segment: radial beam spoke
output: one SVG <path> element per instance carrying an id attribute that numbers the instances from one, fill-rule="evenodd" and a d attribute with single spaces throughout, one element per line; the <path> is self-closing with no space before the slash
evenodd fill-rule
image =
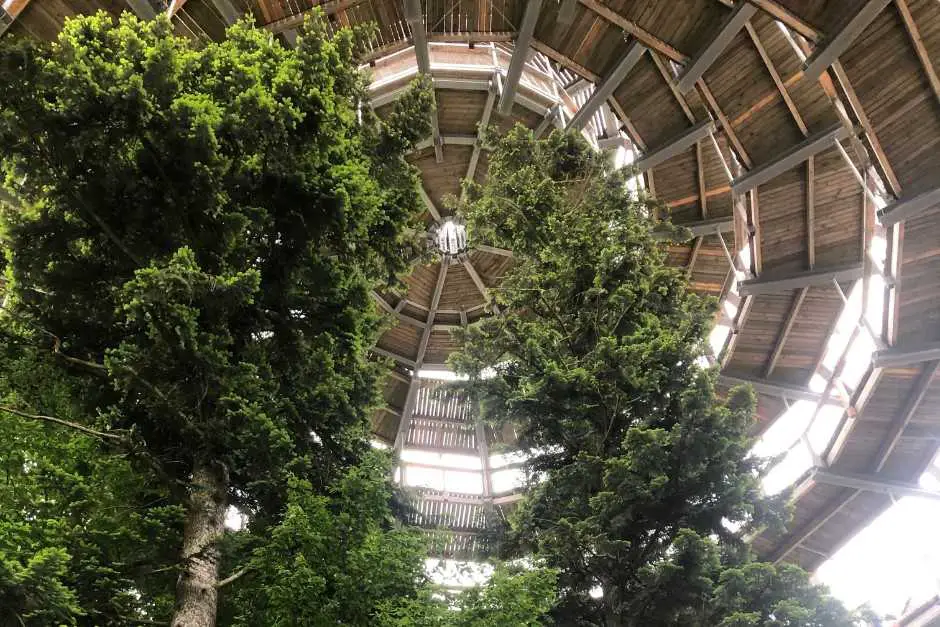
<path id="1" fill-rule="evenodd" d="M 748 385 L 753 387 L 756 392 L 770 396 L 791 400 L 804 400 L 816 403 L 822 399 L 822 394 L 810 391 L 807 387 L 769 381 L 763 379 L 721 374 L 718 382 L 725 386 Z M 833 399 L 827 399 L 827 403 L 835 405 L 839 404 Z"/>

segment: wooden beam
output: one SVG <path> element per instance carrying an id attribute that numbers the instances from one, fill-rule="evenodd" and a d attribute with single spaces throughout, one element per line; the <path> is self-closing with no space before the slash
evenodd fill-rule
<path id="1" fill-rule="evenodd" d="M 692 112 L 684 95 L 678 88 L 671 72 L 662 58 L 660 54 L 655 51 L 651 51 L 651 57 L 657 69 L 669 88 L 673 95 L 689 122 L 693 124 L 696 122 L 695 117 Z"/>
<path id="2" fill-rule="evenodd" d="M 402 355 L 389 351 L 378 346 L 373 346 L 370 351 L 380 356 L 392 359 L 411 368 L 415 368 L 415 361 Z"/>
<path id="3" fill-rule="evenodd" d="M 703 79 L 697 83 L 697 87 L 703 99 L 709 107 L 722 128 L 738 158 L 745 168 L 749 169 L 753 167 L 752 161 L 741 143 L 730 122 L 719 106 L 713 94 Z M 719 158 L 721 154 L 719 150 Z"/>
<path id="4" fill-rule="evenodd" d="M 148 0 L 126 0 L 127 4 L 136 15 L 139 18 L 143 20 L 152 20 L 156 18 L 157 14 L 153 7 Z"/>
<path id="5" fill-rule="evenodd" d="M 696 170 L 700 208 L 700 212 L 702 219 L 707 219 L 708 215 L 707 202 L 707 195 L 703 153 L 702 142 L 700 139 L 696 144 Z M 733 228 L 733 218 L 732 220 L 732 230 Z"/>
<path id="6" fill-rule="evenodd" d="M 770 396 L 796 401 L 803 400 L 816 403 L 822 399 L 822 395 L 811 391 L 808 387 L 770 381 L 763 379 L 735 375 L 719 374 L 719 384 L 730 387 L 738 385 L 751 385 L 756 392 Z M 833 398 L 825 401 L 830 404 L 838 404 Z"/>
<path id="7" fill-rule="evenodd" d="M 798 272 L 786 275 L 769 277 L 765 276 L 758 278 L 742 281 L 739 285 L 739 293 L 743 296 L 749 295 L 770 294 L 812 286 L 831 287 L 833 281 L 842 282 L 854 281 L 863 278 L 863 266 L 860 262 L 835 267 Z"/>
<path id="8" fill-rule="evenodd" d="M 638 172 L 643 172 L 652 168 L 675 156 L 680 154 L 691 148 L 699 141 L 709 136 L 715 130 L 714 123 L 710 120 L 703 120 L 662 146 L 652 151 L 633 165 Z"/>
<path id="9" fill-rule="evenodd" d="M 597 110 L 613 93 L 639 61 L 647 50 L 644 46 L 635 41 L 630 46 L 610 73 L 596 88 L 591 96 L 578 110 L 569 122 L 568 127 L 579 130 L 583 128 Z"/>
<path id="10" fill-rule="evenodd" d="M 929 55 L 913 16 L 910 11 L 906 0 L 894 0 L 900 14 L 906 30 L 911 40 L 912 44 L 920 62 L 925 75 L 936 99 L 940 102 L 940 79 L 937 74 Z"/>
<path id="11" fill-rule="evenodd" d="M 889 226 L 897 224 L 910 218 L 918 216 L 940 205 L 940 186 L 913 197 L 899 200 L 878 210 L 878 218 L 882 225 Z"/>
<path id="12" fill-rule="evenodd" d="M 519 29 L 509 67 L 503 84 L 497 111 L 502 115 L 507 115 L 511 110 L 516 91 L 525 65 L 542 5 L 542 0 L 527 0 L 522 22 Z"/>
<path id="13" fill-rule="evenodd" d="M 940 365 L 940 361 L 928 362 L 910 394 L 902 411 L 894 417 L 888 436 L 883 441 L 879 451 L 872 461 L 870 472 L 875 475 L 881 471 L 921 403 Z M 831 501 L 821 513 L 803 525 L 795 532 L 787 536 L 784 541 L 771 555 L 770 561 L 779 562 L 826 523 L 863 491 L 857 488 L 848 488 Z"/>
<path id="14" fill-rule="evenodd" d="M 806 227 L 807 265 L 812 270 L 815 266 L 815 157 L 812 156 L 807 159 L 806 166 Z"/>
<path id="15" fill-rule="evenodd" d="M 169 4 L 167 8 L 167 17 L 172 18 L 177 12 L 177 11 L 183 7 L 188 0 L 170 0 Z"/>
<path id="16" fill-rule="evenodd" d="M 930 490 L 920 487 L 917 483 L 892 480 L 869 474 L 838 472 L 822 468 L 815 468 L 810 478 L 815 482 L 829 485 L 845 487 L 899 497 L 913 497 L 940 500 L 940 491 Z"/>
<path id="17" fill-rule="evenodd" d="M 210 0 L 215 9 L 220 13 L 227 25 L 231 26 L 233 24 L 238 20 L 240 14 L 230 0 Z"/>
<path id="18" fill-rule="evenodd" d="M 872 355 L 872 363 L 875 367 L 886 368 L 901 368 L 918 364 L 928 361 L 940 360 L 940 342 L 927 342 L 914 345 L 895 346 L 875 351 Z"/>
<path id="19" fill-rule="evenodd" d="M 698 238 L 719 233 L 730 232 L 734 231 L 734 221 L 733 217 L 717 217 L 694 222 L 674 222 L 673 224 L 678 227 L 683 227 L 690 230 L 692 237 Z"/>
<path id="20" fill-rule="evenodd" d="M 926 362 L 917 381 L 907 397 L 907 401 L 902 411 L 892 421 L 888 435 L 882 440 L 882 444 L 871 466 L 871 473 L 879 473 L 884 467 L 906 428 L 919 408 L 937 373 L 940 368 L 940 361 L 934 361 Z"/>
<path id="21" fill-rule="evenodd" d="M 782 23 L 798 34 L 813 42 L 819 41 L 820 36 L 820 32 L 817 28 L 805 21 L 775 0 L 747 0 Z"/>
<path id="22" fill-rule="evenodd" d="M 680 77 L 677 86 L 682 94 L 689 92 L 702 77 L 707 69 L 712 65 L 737 35 L 741 29 L 757 11 L 756 7 L 742 0 L 735 7 L 728 16 L 720 28 L 694 58 Z"/>
<path id="23" fill-rule="evenodd" d="M 809 135 L 807 127 L 772 60 L 761 42 L 757 33 L 753 26 L 749 23 L 746 23 L 745 28 L 753 44 L 757 50 L 765 67 L 770 75 L 775 85 L 790 113 L 796 125 L 804 137 Z"/>
<path id="24" fill-rule="evenodd" d="M 440 300 L 446 280 L 447 272 L 451 258 L 446 255 L 441 258 L 439 265 L 439 271 L 437 280 L 430 305 L 424 330 L 420 339 L 415 364 L 415 370 L 419 370 L 423 365 L 434 323 L 435 318 L 437 314 Z"/>
<path id="25" fill-rule="evenodd" d="M 581 4 L 609 22 L 621 28 L 625 33 L 634 37 L 648 48 L 655 50 L 672 60 L 684 64 L 688 62 L 689 57 L 635 23 L 603 4 L 598 0 L 578 0 Z"/>
<path id="26" fill-rule="evenodd" d="M 897 198 L 901 196 L 901 186 L 898 179 L 876 134 L 874 128 L 864 110 L 862 104 L 840 62 L 836 61 L 830 68 L 836 83 L 845 95 L 845 103 L 856 119 L 863 132 L 863 136 L 875 160 L 875 165 L 881 178 L 888 187 L 890 192 Z"/>
<path id="27" fill-rule="evenodd" d="M 473 248 L 482 252 L 486 252 L 491 254 L 508 257 L 512 257 L 513 255 L 512 251 L 507 249 L 480 244 L 476 244 Z"/>
<path id="28" fill-rule="evenodd" d="M 769 378 L 773 372 L 782 353 L 790 333 L 797 319 L 801 308 L 810 287 L 803 287 L 798 290 L 793 299 L 787 317 L 775 342 L 774 348 L 765 366 L 764 373 L 764 378 Z"/>
<path id="29" fill-rule="evenodd" d="M 421 182 L 419 180 L 418 189 L 419 195 L 433 219 L 438 223 L 442 222 L 442 218 L 438 210 L 428 195 Z"/>
<path id="30" fill-rule="evenodd" d="M 835 62 L 848 48 L 852 43 L 887 5 L 892 0 L 868 0 L 855 15 L 851 17 L 839 31 L 826 38 L 825 42 L 816 48 L 804 65 L 804 78 L 814 81 L 818 80 L 825 70 Z"/>
<path id="31" fill-rule="evenodd" d="M 809 137 L 804 141 L 789 149 L 772 161 L 757 167 L 740 177 L 736 178 L 732 186 L 732 193 L 739 195 L 773 179 L 779 175 L 795 167 L 812 156 L 832 147 L 833 143 L 850 135 L 849 131 L 842 124 L 838 124 L 833 127 Z"/>
<path id="32" fill-rule="evenodd" d="M 495 83 L 491 79 L 489 89 L 481 118 L 478 124 L 478 130 L 471 157 L 466 174 L 465 179 L 469 181 L 473 181 L 481 152 L 482 148 L 482 143 L 486 130 L 489 125 L 492 112 L 495 104 L 496 92 Z"/>
<path id="33" fill-rule="evenodd" d="M 405 18 L 410 30 L 415 52 L 418 71 L 430 77 L 431 70 L 430 52 L 421 0 L 405 0 L 404 5 Z M 440 164 L 443 160 L 443 144 L 440 133 L 436 106 L 431 114 L 432 138 L 436 161 Z"/>
<path id="34" fill-rule="evenodd" d="M 687 278 L 692 276 L 695 264 L 704 240 L 704 237 L 695 237 L 691 250 L 689 260 L 686 265 L 686 274 Z"/>
<path id="35" fill-rule="evenodd" d="M 0 8 L 0 35 L 6 32 L 30 2 L 30 0 L 6 0 Z"/>
<path id="36" fill-rule="evenodd" d="M 296 13 L 275 21 L 265 24 L 264 28 L 276 34 L 289 30 L 301 27 L 307 16 L 314 14 L 317 10 L 322 11 L 324 15 L 329 16 L 347 10 L 365 2 L 365 0 L 328 0 L 317 5 L 309 9 Z M 218 0 L 212 0 L 214 4 Z"/>
<path id="37" fill-rule="evenodd" d="M 385 311 L 401 322 L 418 328 L 424 329 L 427 326 L 425 322 L 404 314 L 396 307 L 393 308 L 382 296 L 373 290 L 372 293 L 373 300 Z M 404 299 L 400 302 L 405 302 Z"/>

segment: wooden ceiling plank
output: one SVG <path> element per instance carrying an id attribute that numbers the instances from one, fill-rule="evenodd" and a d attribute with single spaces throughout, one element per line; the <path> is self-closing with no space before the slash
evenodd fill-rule
<path id="1" fill-rule="evenodd" d="M 568 124 L 568 128 L 578 130 L 582 129 L 602 104 L 609 98 L 647 51 L 646 47 L 635 41 L 630 46 L 612 70 L 595 89 L 590 98 L 576 112 Z"/>
<path id="2" fill-rule="evenodd" d="M 704 163 L 702 140 L 699 140 L 696 144 L 696 167 L 698 190 L 700 209 L 700 214 L 703 220 L 708 218 L 707 197 Z M 733 220 L 732 222 L 732 230 L 733 228 Z"/>
<path id="3" fill-rule="evenodd" d="M 936 99 L 940 102 L 940 80 L 934 68 L 916 23 L 910 11 L 906 0 L 895 0 L 896 7 L 901 16 L 906 30 L 911 40 L 914 49 L 920 62 L 925 75 Z"/>
<path id="4" fill-rule="evenodd" d="M 759 278 L 742 281 L 739 285 L 739 294 L 746 295 L 772 294 L 805 287 L 817 286 L 826 287 L 831 286 L 833 281 L 844 282 L 854 281 L 862 278 L 863 272 L 863 266 L 860 262 L 835 267 L 798 272 L 783 276 L 770 278 Z"/>
<path id="5" fill-rule="evenodd" d="M 303 23 L 307 16 L 313 14 L 319 10 L 325 15 L 328 16 L 345 11 L 365 2 L 367 0 L 328 0 L 317 5 L 309 9 L 270 22 L 264 25 L 264 28 L 276 34 L 289 30 L 299 28 Z M 219 0 L 212 0 L 214 4 Z M 225 3 L 229 0 L 223 0 Z"/>
<path id="6" fill-rule="evenodd" d="M 854 489 L 846 489 L 841 495 L 828 503 L 821 513 L 784 538 L 783 542 L 771 553 L 767 556 L 767 560 L 775 564 L 779 563 L 808 538 L 837 514 L 862 491 Z"/>
<path id="7" fill-rule="evenodd" d="M 527 58 L 542 5 L 542 0 L 527 0 L 522 22 L 516 39 L 513 52 L 503 85 L 497 110 L 502 115 L 507 115 L 511 110 L 514 99 Z"/>
<path id="8" fill-rule="evenodd" d="M 649 153 L 633 165 L 639 173 L 651 169 L 671 158 L 690 149 L 698 142 L 713 133 L 715 129 L 714 123 L 710 120 L 703 120 Z"/>
<path id="9" fill-rule="evenodd" d="M 735 7 L 718 30 L 709 41 L 688 65 L 685 71 L 678 80 L 677 86 L 681 93 L 685 94 L 691 90 L 709 67 L 713 64 L 757 10 L 754 5 L 741 1 Z"/>
<path id="10" fill-rule="evenodd" d="M 578 0 L 581 4 L 605 20 L 619 27 L 626 33 L 634 37 L 647 47 L 657 51 L 673 61 L 684 64 L 688 62 L 689 57 L 669 44 L 620 14 L 604 5 L 598 0 Z"/>
<path id="11" fill-rule="evenodd" d="M 808 268 L 812 270 L 815 266 L 815 156 L 810 156 L 806 162 L 806 232 L 807 262 Z"/>
<path id="12" fill-rule="evenodd" d="M 168 18 L 172 18 L 185 4 L 188 0 L 171 0 L 167 8 L 167 14 Z"/>
<path id="13" fill-rule="evenodd" d="M 765 366 L 764 373 L 764 378 L 769 378 L 772 374 L 783 352 L 787 340 L 793 327 L 799 316 L 799 313 L 810 287 L 803 287 L 798 290 L 793 299 L 786 319 L 776 340 L 771 354 Z"/>
<path id="14" fill-rule="evenodd" d="M 818 80 L 825 70 L 833 64 L 848 48 L 852 43 L 892 0 L 868 0 L 847 22 L 840 30 L 828 36 L 823 44 L 815 49 L 804 65 L 804 78 L 814 81 Z"/>
<path id="15" fill-rule="evenodd" d="M 30 0 L 14 0 L 4 3 L 5 6 L 0 7 L 0 35 L 6 32 L 15 21 L 30 2 Z"/>
<path id="16" fill-rule="evenodd" d="M 834 142 L 849 136 L 849 130 L 840 123 L 826 130 L 811 136 L 802 142 L 792 147 L 779 156 L 775 160 L 761 165 L 737 178 L 732 185 L 732 193 L 739 195 L 771 180 L 802 163 L 809 157 L 832 147 Z"/>
<path id="17" fill-rule="evenodd" d="M 576 9 L 578 5 L 578 0 L 561 0 L 560 6 L 557 15 L 557 21 L 561 24 L 569 25 L 573 22 Z"/>
<path id="18" fill-rule="evenodd" d="M 811 402 L 818 402 L 822 398 L 821 394 L 811 391 L 808 387 L 770 381 L 763 379 L 735 375 L 719 374 L 719 383 L 726 386 L 751 385 L 757 393 L 793 401 L 804 400 Z M 825 401 L 830 404 L 838 404 L 833 398 Z"/>

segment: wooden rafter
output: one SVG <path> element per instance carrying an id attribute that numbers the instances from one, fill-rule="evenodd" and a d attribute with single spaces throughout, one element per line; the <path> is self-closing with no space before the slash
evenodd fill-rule
<path id="1" fill-rule="evenodd" d="M 867 0 L 857 12 L 836 32 L 829 35 L 826 39 L 824 44 L 816 48 L 811 56 L 807 59 L 804 69 L 804 77 L 814 81 L 818 79 L 828 67 L 838 60 L 839 56 L 846 51 L 851 44 L 887 5 L 892 0 Z"/>
<path id="2" fill-rule="evenodd" d="M 690 108 L 685 97 L 678 87 L 664 61 L 659 53 L 652 51 L 651 57 L 657 69 L 669 88 L 686 117 L 691 123 L 695 123 L 695 117 Z"/>
<path id="3" fill-rule="evenodd" d="M 626 33 L 634 37 L 647 47 L 659 52 L 668 58 L 682 64 L 688 63 L 689 56 L 682 53 L 664 41 L 625 17 L 596 0 L 578 0 L 581 4 L 607 21 L 619 27 Z"/>
<path id="4" fill-rule="evenodd" d="M 489 125 L 496 98 L 496 90 L 494 81 L 490 81 L 489 89 L 481 118 L 478 124 L 478 131 L 475 143 L 474 143 L 470 161 L 466 174 L 465 179 L 471 182 L 474 178 L 482 148 L 482 142 L 486 130 Z"/>
<path id="5" fill-rule="evenodd" d="M 820 30 L 807 22 L 775 0 L 747 0 L 756 6 L 797 33 L 809 40 L 815 42 L 819 40 L 820 36 Z"/>
<path id="6" fill-rule="evenodd" d="M 609 98 L 647 51 L 645 47 L 637 42 L 633 42 L 611 72 L 602 82 L 598 84 L 591 96 L 576 112 L 568 124 L 569 128 L 580 129 L 584 127 L 591 117 L 605 101 Z"/>
<path id="7" fill-rule="evenodd" d="M 854 281 L 862 278 L 863 272 L 863 267 L 861 263 L 852 263 L 834 267 L 794 273 L 771 277 L 764 277 L 742 281 L 739 285 L 739 293 L 743 295 L 754 295 L 784 292 L 790 290 L 814 286 L 831 286 L 834 280 L 840 283 Z"/>
<path id="8" fill-rule="evenodd" d="M 708 69 L 733 40 L 751 17 L 757 11 L 756 7 L 742 0 L 735 7 L 722 25 L 688 65 L 677 83 L 678 89 L 684 94 L 691 90 Z"/>
<path id="9" fill-rule="evenodd" d="M 143 20 L 152 20 L 156 18 L 157 14 L 153 7 L 148 0 L 125 0 L 137 17 Z"/>
<path id="10" fill-rule="evenodd" d="M 873 459 L 869 471 L 873 476 L 881 471 L 924 398 L 940 365 L 940 361 L 934 361 L 926 364 L 907 399 L 905 405 L 892 421 L 888 437 L 884 441 L 878 453 Z M 783 541 L 769 556 L 769 560 L 776 563 L 784 559 L 794 550 L 833 517 L 863 491 L 856 488 L 846 488 L 840 492 L 839 496 L 831 500 L 819 514 L 786 536 Z"/>
<path id="11" fill-rule="evenodd" d="M 780 75 L 762 43 L 754 27 L 750 23 L 746 23 L 745 29 L 759 54 L 766 69 L 770 75 L 794 121 L 804 137 L 809 135 L 807 127 L 801 116 Z"/>
<path id="12" fill-rule="evenodd" d="M 211 0 L 212 4 L 215 8 L 222 16 L 227 25 L 232 25 L 238 20 L 240 13 L 234 6 L 230 0 Z"/>
<path id="13" fill-rule="evenodd" d="M 703 139 L 707 138 L 715 130 L 714 123 L 710 120 L 703 120 L 660 146 L 652 150 L 641 159 L 635 162 L 634 166 L 640 173 L 651 169 L 669 159 L 690 149 Z"/>
<path id="14" fill-rule="evenodd" d="M 786 319 L 775 342 L 774 347 L 767 361 L 764 371 L 764 377 L 769 378 L 775 369 L 781 355 L 785 347 L 785 344 L 794 325 L 798 318 L 799 313 L 803 303 L 809 291 L 809 287 L 804 287 L 797 290 L 792 302 Z"/>
<path id="15" fill-rule="evenodd" d="M 940 80 L 934 67 L 915 21 L 911 13 L 906 0 L 895 0 L 895 4 L 904 24 L 905 29 L 911 39 L 912 45 L 919 60 L 923 71 L 926 77 L 936 99 L 940 102 Z"/>
<path id="16" fill-rule="evenodd" d="M 750 158 L 739 139 L 726 115 L 722 111 L 710 89 L 703 79 L 696 84 L 700 94 L 711 110 L 731 144 L 736 154 L 739 161 L 748 169 L 752 168 L 753 164 Z"/>
<path id="17" fill-rule="evenodd" d="M 849 131 L 843 124 L 838 124 L 833 127 L 809 137 L 802 142 L 788 149 L 772 161 L 760 165 L 741 177 L 737 177 L 732 186 L 732 193 L 741 194 L 773 179 L 780 174 L 795 167 L 804 162 L 809 157 L 832 147 L 834 142 L 849 136 Z"/>

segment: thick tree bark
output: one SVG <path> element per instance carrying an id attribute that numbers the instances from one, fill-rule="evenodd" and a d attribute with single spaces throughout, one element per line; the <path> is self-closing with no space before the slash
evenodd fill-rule
<path id="1" fill-rule="evenodd" d="M 199 460 L 194 465 L 183 535 L 182 568 L 176 587 L 176 607 L 171 627 L 213 627 L 216 621 L 217 599 L 217 586 L 219 571 L 219 551 L 217 542 L 224 532 L 224 521 L 227 497 L 227 481 L 221 468 L 215 468 Z"/>

